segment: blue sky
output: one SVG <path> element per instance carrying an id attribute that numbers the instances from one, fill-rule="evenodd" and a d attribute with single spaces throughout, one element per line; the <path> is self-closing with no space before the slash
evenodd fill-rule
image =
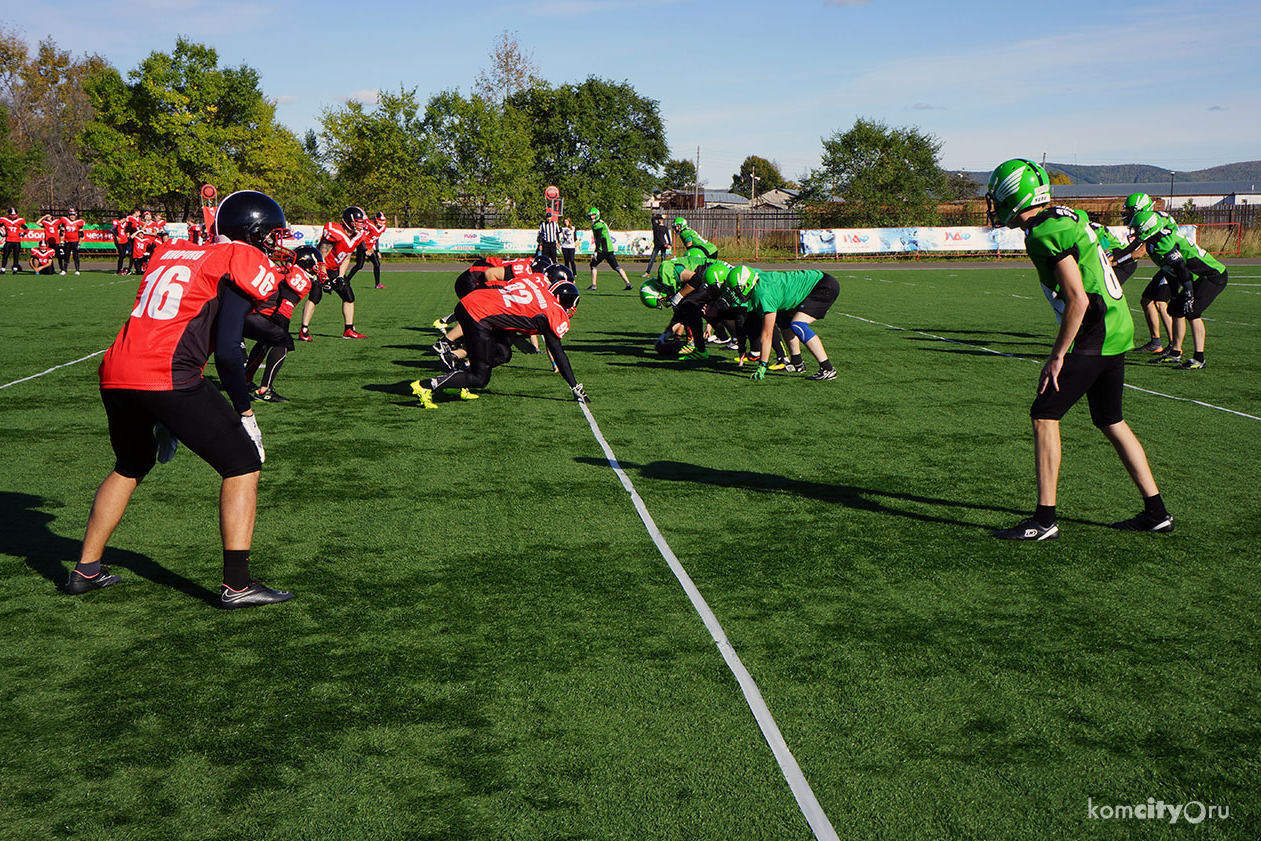
<path id="1" fill-rule="evenodd" d="M 12 4 L 0 14 L 0 25 L 34 42 L 48 35 L 73 53 L 98 52 L 126 73 L 152 51 L 169 51 L 179 35 L 216 47 L 223 65 L 249 64 L 260 72 L 263 91 L 278 102 L 277 118 L 299 133 L 319 125 L 319 114 L 352 98 L 370 101 L 379 89 L 416 88 L 421 99 L 448 88 L 468 92 L 500 32 L 513 32 L 551 84 L 579 81 L 591 75 L 631 83 L 640 94 L 659 101 L 673 157 L 695 158 L 699 146 L 702 181 L 724 188 L 747 154 L 775 160 L 788 178 L 818 165 L 822 138 L 850 127 L 858 116 L 921 128 L 942 140 L 942 164 L 951 169 L 985 170 L 1016 155 L 1085 164 L 1147 163 L 1183 171 L 1261 157 L 1261 6 L 1248 2 L 945 3 L 922 0 L 547 0 L 448 2 L 305 2 L 286 5 L 256 0 L 120 0 L 111 4 L 66 0 Z"/>

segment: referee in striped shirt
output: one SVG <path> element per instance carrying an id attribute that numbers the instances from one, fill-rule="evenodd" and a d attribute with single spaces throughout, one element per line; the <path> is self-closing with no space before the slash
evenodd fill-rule
<path id="1" fill-rule="evenodd" d="M 549 259 L 554 263 L 557 262 L 557 246 L 559 235 L 559 225 L 556 214 L 552 211 L 548 211 L 540 225 L 537 237 L 538 247 L 538 254 Z"/>

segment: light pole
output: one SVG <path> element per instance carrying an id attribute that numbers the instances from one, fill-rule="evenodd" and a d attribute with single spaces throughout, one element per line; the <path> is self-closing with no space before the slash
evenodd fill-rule
<path id="1" fill-rule="evenodd" d="M 1170 175 L 1169 202 L 1166 212 L 1172 213 L 1173 209 L 1172 203 L 1174 179 L 1175 172 L 1171 170 Z"/>

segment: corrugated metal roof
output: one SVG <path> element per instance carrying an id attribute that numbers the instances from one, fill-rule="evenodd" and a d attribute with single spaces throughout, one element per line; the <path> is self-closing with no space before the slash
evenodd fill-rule
<path id="1" fill-rule="evenodd" d="M 1053 185 L 1051 194 L 1056 197 L 1124 197 L 1136 192 L 1143 192 L 1155 197 L 1170 197 L 1170 184 L 1167 180 L 1163 182 L 1117 184 L 1085 184 Z M 1239 193 L 1246 194 L 1261 194 L 1261 181 L 1185 182 L 1174 181 L 1172 194 L 1176 200 L 1180 196 L 1222 196 Z"/>

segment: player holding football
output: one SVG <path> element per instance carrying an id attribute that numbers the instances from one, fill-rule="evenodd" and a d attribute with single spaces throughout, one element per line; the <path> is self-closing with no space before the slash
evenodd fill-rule
<path id="1" fill-rule="evenodd" d="M 101 393 L 116 463 L 95 494 L 79 562 L 68 578 L 66 593 L 80 595 L 119 583 L 120 578 L 101 565 L 101 557 L 138 484 L 154 466 L 156 455 L 155 423 L 164 427 L 221 474 L 220 529 L 223 545 L 223 583 L 218 604 L 228 610 L 289 600 L 293 594 L 269 588 L 250 577 L 249 554 L 254 528 L 259 476 L 264 456 L 260 431 L 251 409 L 240 350 L 244 320 L 253 303 L 264 300 L 276 290 L 278 270 L 269 257 L 285 262 L 291 255 L 279 246 L 288 233 L 283 211 L 272 199 L 260 193 L 242 190 L 225 198 L 216 211 L 215 232 L 231 241 L 198 246 L 182 240 L 160 246 L 152 257 L 152 270 L 142 279 L 135 306 L 100 365 Z M 217 371 L 230 402 L 201 375 L 213 348 Z"/>
<path id="2" fill-rule="evenodd" d="M 1176 232 L 1168 229 L 1162 219 L 1153 211 L 1140 211 L 1134 215 L 1131 228 L 1137 241 L 1145 244 L 1148 255 L 1168 280 L 1170 289 L 1179 291 L 1169 299 L 1168 310 L 1172 319 L 1171 343 L 1164 353 L 1151 362 L 1173 364 L 1181 371 L 1205 368 L 1204 352 L 1206 332 L 1202 316 L 1212 302 L 1228 284 L 1226 267 L 1204 250 Z M 1191 324 L 1194 352 L 1191 360 L 1182 360 L 1182 346 L 1188 320 Z"/>
<path id="3" fill-rule="evenodd" d="M 340 277 L 341 268 L 363 239 L 366 220 L 366 213 L 359 206 L 350 206 L 343 211 L 341 223 L 329 222 L 324 226 L 321 237 L 321 246 L 327 246 L 324 261 L 324 267 L 327 276 L 323 283 L 314 285 L 303 308 L 299 338 L 304 341 L 312 341 L 309 331 L 309 325 L 315 309 L 325 291 L 335 292 L 342 300 L 342 310 L 344 321 L 343 338 L 360 339 L 367 337 L 354 329 L 354 293 L 348 278 Z"/>
<path id="4" fill-rule="evenodd" d="M 415 381 L 410 385 L 424 408 L 435 408 L 433 393 L 445 390 L 458 390 L 462 399 L 473 399 L 478 397 L 467 390 L 484 388 L 490 380 L 492 369 L 509 361 L 512 354 L 511 344 L 514 336 L 541 335 L 557 369 L 579 402 L 590 402 L 581 384 L 577 382 L 560 340 L 568 331 L 579 297 L 578 289 L 572 282 L 572 273 L 564 266 L 552 265 L 542 274 L 532 274 L 510 281 L 505 286 L 474 289 L 462 298 L 456 309 L 456 318 L 463 327 L 468 369 L 451 372 L 441 377 Z"/>
<path id="5" fill-rule="evenodd" d="M 986 198 L 991 225 L 1024 229 L 1027 252 L 1060 326 L 1049 357 L 1039 376 L 1037 393 L 1031 407 L 1037 480 L 1037 505 L 1033 515 L 1012 527 L 993 532 L 998 539 L 1045 541 L 1059 536 L 1055 507 L 1061 454 L 1060 419 L 1083 395 L 1087 398 L 1093 423 L 1109 439 L 1143 498 L 1144 510 L 1133 518 L 1112 524 L 1112 528 L 1168 533 L 1173 531 L 1173 518 L 1167 511 L 1151 472 L 1143 447 L 1123 419 L 1124 356 L 1133 346 L 1133 322 L 1122 290 L 1084 212 L 1052 206 L 1050 180 L 1044 168 L 1027 159 L 1012 159 L 995 168 L 990 178 Z"/>

